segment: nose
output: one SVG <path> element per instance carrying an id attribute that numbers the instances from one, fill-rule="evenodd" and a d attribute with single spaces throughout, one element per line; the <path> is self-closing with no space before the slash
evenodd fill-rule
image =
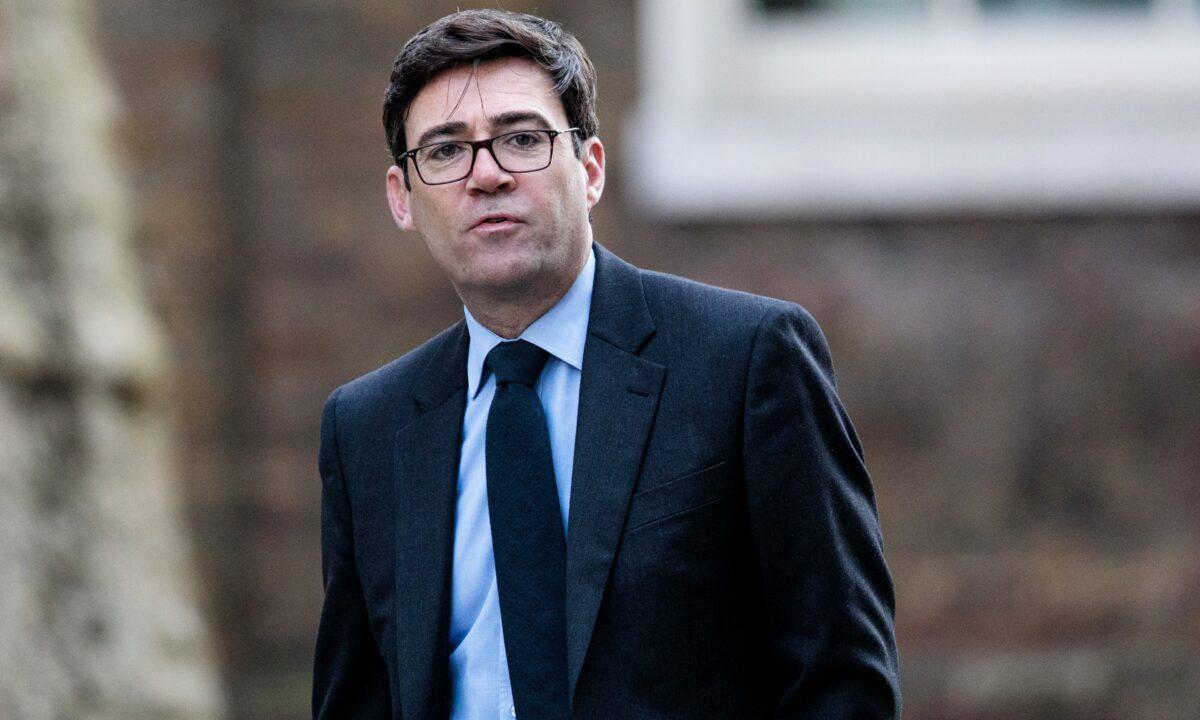
<path id="1" fill-rule="evenodd" d="M 512 175 L 503 170 L 497 162 L 490 148 L 481 146 L 476 152 L 472 170 L 467 179 L 467 190 L 485 193 L 494 193 L 511 186 L 514 182 Z"/>

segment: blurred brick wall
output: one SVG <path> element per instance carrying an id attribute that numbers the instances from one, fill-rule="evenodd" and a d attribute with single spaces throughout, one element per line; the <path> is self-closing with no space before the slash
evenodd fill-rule
<path id="1" fill-rule="evenodd" d="M 1037 717 L 1070 720 L 1193 718 L 1200 694 L 1200 563 L 1197 559 L 1200 441 L 1200 217 L 945 218 L 919 222 L 664 225 L 636 216 L 623 197 L 622 168 L 613 165 L 606 196 L 594 216 L 598 240 L 637 263 L 718 284 L 797 300 L 811 309 L 830 338 L 844 399 L 861 433 L 879 497 L 889 560 L 896 576 L 907 718 L 1009 719 Z M 209 612 L 219 628 L 233 717 L 278 720 L 306 717 L 312 640 L 320 601 L 316 443 L 321 402 L 335 386 L 408 350 L 460 316 L 459 303 L 416 237 L 397 233 L 384 206 L 383 175 L 388 163 L 378 114 L 391 61 L 404 38 L 460 3 L 249 1 L 163 3 L 146 0 L 102 0 L 98 5 L 105 45 L 125 99 L 123 138 L 136 170 L 141 242 L 159 309 L 174 339 L 176 419 Z M 559 19 L 587 45 L 600 73 L 600 133 L 618 159 L 622 117 L 635 99 L 635 3 L 588 4 L 564 1 L 504 3 Z"/>

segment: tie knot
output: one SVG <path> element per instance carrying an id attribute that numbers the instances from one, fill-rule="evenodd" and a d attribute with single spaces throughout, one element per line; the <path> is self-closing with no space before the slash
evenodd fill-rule
<path id="1" fill-rule="evenodd" d="M 549 356 L 545 350 L 524 340 L 518 340 L 514 342 L 504 342 L 494 347 L 487 356 L 486 363 L 495 375 L 497 384 L 518 383 L 532 388 Z"/>

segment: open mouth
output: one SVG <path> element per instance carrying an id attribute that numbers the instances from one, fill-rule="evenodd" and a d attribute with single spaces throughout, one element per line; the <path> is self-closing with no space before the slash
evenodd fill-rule
<path id="1" fill-rule="evenodd" d="M 479 228 L 507 225 L 511 225 L 519 223 L 520 221 L 510 216 L 488 216 L 477 222 L 474 227 Z"/>

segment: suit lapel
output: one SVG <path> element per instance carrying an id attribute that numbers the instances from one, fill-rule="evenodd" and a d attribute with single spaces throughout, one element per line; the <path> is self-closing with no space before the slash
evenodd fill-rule
<path id="1" fill-rule="evenodd" d="M 448 712 L 449 685 L 448 670 L 449 599 L 455 499 L 463 413 L 465 406 L 465 365 L 469 339 L 463 322 L 451 329 L 427 366 L 413 394 L 423 414 L 396 434 L 395 444 L 396 596 L 396 617 L 401 713 L 405 717 L 444 717 Z"/>
<path id="2" fill-rule="evenodd" d="M 658 402 L 666 368 L 636 355 L 654 330 L 637 270 L 596 245 L 596 276 L 582 371 L 567 543 L 567 583 L 566 604 L 569 684 L 572 698 L 591 637 Z"/>

